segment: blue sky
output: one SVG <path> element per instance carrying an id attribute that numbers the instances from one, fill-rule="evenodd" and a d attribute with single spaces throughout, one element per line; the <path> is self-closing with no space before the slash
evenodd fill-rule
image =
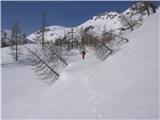
<path id="1" fill-rule="evenodd" d="M 47 26 L 54 25 L 60 25 L 68 27 L 71 27 L 76 26 L 84 22 L 93 16 L 103 12 L 110 11 L 116 11 L 121 12 L 127 9 L 132 3 L 131 1 L 87 1 L 59 1 L 5 1 L 1 2 L 1 9 L 2 29 L 10 29 L 11 26 L 16 19 L 18 20 L 21 27 L 22 34 L 23 33 L 29 34 L 39 29 L 41 25 L 41 18 L 43 10 L 45 10 L 47 15 Z"/>

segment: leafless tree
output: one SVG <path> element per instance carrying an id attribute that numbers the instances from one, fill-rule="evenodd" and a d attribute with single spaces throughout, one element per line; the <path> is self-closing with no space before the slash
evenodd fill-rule
<path id="1" fill-rule="evenodd" d="M 41 32 L 42 40 L 42 46 L 44 46 L 45 42 L 45 33 L 46 19 L 46 13 L 47 12 L 43 11 L 42 18 L 42 26 L 40 32 Z"/>
<path id="2" fill-rule="evenodd" d="M 21 36 L 20 29 L 18 22 L 19 21 L 15 21 L 12 27 L 11 28 L 12 31 L 11 36 L 11 42 L 12 46 L 10 47 L 11 51 L 11 53 L 10 53 L 17 62 L 18 60 L 19 56 L 21 52 L 20 51 L 18 45 L 22 44 Z"/>
<path id="3" fill-rule="evenodd" d="M 93 34 L 84 33 L 82 37 L 81 38 L 81 43 L 79 43 L 83 46 L 81 47 L 84 47 L 83 50 L 85 47 L 86 46 L 91 47 L 94 51 L 95 49 L 96 54 L 99 59 L 104 60 L 111 54 L 112 54 L 113 51 L 104 43 L 103 43 L 101 39 L 92 35 Z"/>
<path id="4" fill-rule="evenodd" d="M 59 76 L 59 73 L 55 70 L 54 69 L 51 65 L 51 64 L 48 63 L 47 59 L 43 59 L 47 56 L 43 56 L 39 53 L 37 52 L 39 51 L 34 51 L 28 48 L 27 48 L 29 52 L 30 60 L 33 66 L 34 66 L 34 70 L 35 70 L 38 76 L 41 76 L 39 77 L 50 85 L 59 78 L 60 74 Z"/>
<path id="5" fill-rule="evenodd" d="M 4 47 L 8 46 L 8 45 L 5 40 L 7 39 L 7 33 L 5 31 L 1 31 L 1 46 L 0 47 Z"/>
<path id="6" fill-rule="evenodd" d="M 59 48 L 53 45 L 54 44 L 48 44 L 50 45 L 45 45 L 45 46 L 49 51 L 53 56 L 54 54 L 55 59 L 56 57 L 57 59 L 58 60 L 67 66 L 68 65 L 66 61 L 63 57 L 62 54 L 63 54 L 62 51 L 58 50 L 62 48 Z"/>
<path id="7" fill-rule="evenodd" d="M 144 1 L 145 8 L 147 11 L 148 15 L 150 15 L 150 10 L 149 9 L 151 8 L 153 13 L 156 13 L 156 8 L 152 1 Z"/>
<path id="8" fill-rule="evenodd" d="M 152 13 L 156 13 L 156 8 L 153 2 L 151 1 L 135 1 L 132 6 L 131 9 L 134 10 L 135 10 L 143 15 L 143 13 L 144 15 L 146 10 L 148 15 L 148 16 Z M 151 10 L 152 8 L 152 12 Z"/>
<path id="9" fill-rule="evenodd" d="M 122 14 L 121 17 L 121 23 L 124 24 L 122 25 L 126 27 L 126 29 L 131 29 L 132 32 L 134 29 L 134 27 L 137 23 L 137 21 L 132 19 L 132 18 L 126 15 Z"/>
<path id="10" fill-rule="evenodd" d="M 105 29 L 102 34 L 101 41 L 101 42 L 105 44 L 109 44 L 114 38 L 113 39 L 114 35 L 113 36 L 112 32 L 107 32 Z"/>

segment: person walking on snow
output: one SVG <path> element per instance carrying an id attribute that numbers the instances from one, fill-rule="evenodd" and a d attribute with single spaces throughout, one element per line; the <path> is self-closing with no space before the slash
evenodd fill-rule
<path id="1" fill-rule="evenodd" d="M 84 60 L 86 52 L 84 50 L 81 52 L 82 58 Z"/>

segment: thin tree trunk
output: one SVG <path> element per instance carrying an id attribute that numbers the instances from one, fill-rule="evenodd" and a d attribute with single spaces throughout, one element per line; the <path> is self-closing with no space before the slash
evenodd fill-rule
<path id="1" fill-rule="evenodd" d="M 17 39 L 18 41 L 17 36 L 17 32 L 16 34 L 16 61 L 18 61 L 18 45 L 17 47 L 18 42 Z"/>
<path id="2" fill-rule="evenodd" d="M 44 39 L 45 33 L 45 26 L 46 18 L 46 14 L 44 10 L 42 17 L 42 31 L 41 29 L 42 33 L 42 45 L 43 47 L 45 43 Z"/>

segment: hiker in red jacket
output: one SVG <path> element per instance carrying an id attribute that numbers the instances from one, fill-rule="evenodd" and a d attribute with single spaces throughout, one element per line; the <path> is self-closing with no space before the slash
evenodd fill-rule
<path id="1" fill-rule="evenodd" d="M 84 61 L 85 55 L 86 54 L 84 50 L 81 52 L 82 58 Z"/>

